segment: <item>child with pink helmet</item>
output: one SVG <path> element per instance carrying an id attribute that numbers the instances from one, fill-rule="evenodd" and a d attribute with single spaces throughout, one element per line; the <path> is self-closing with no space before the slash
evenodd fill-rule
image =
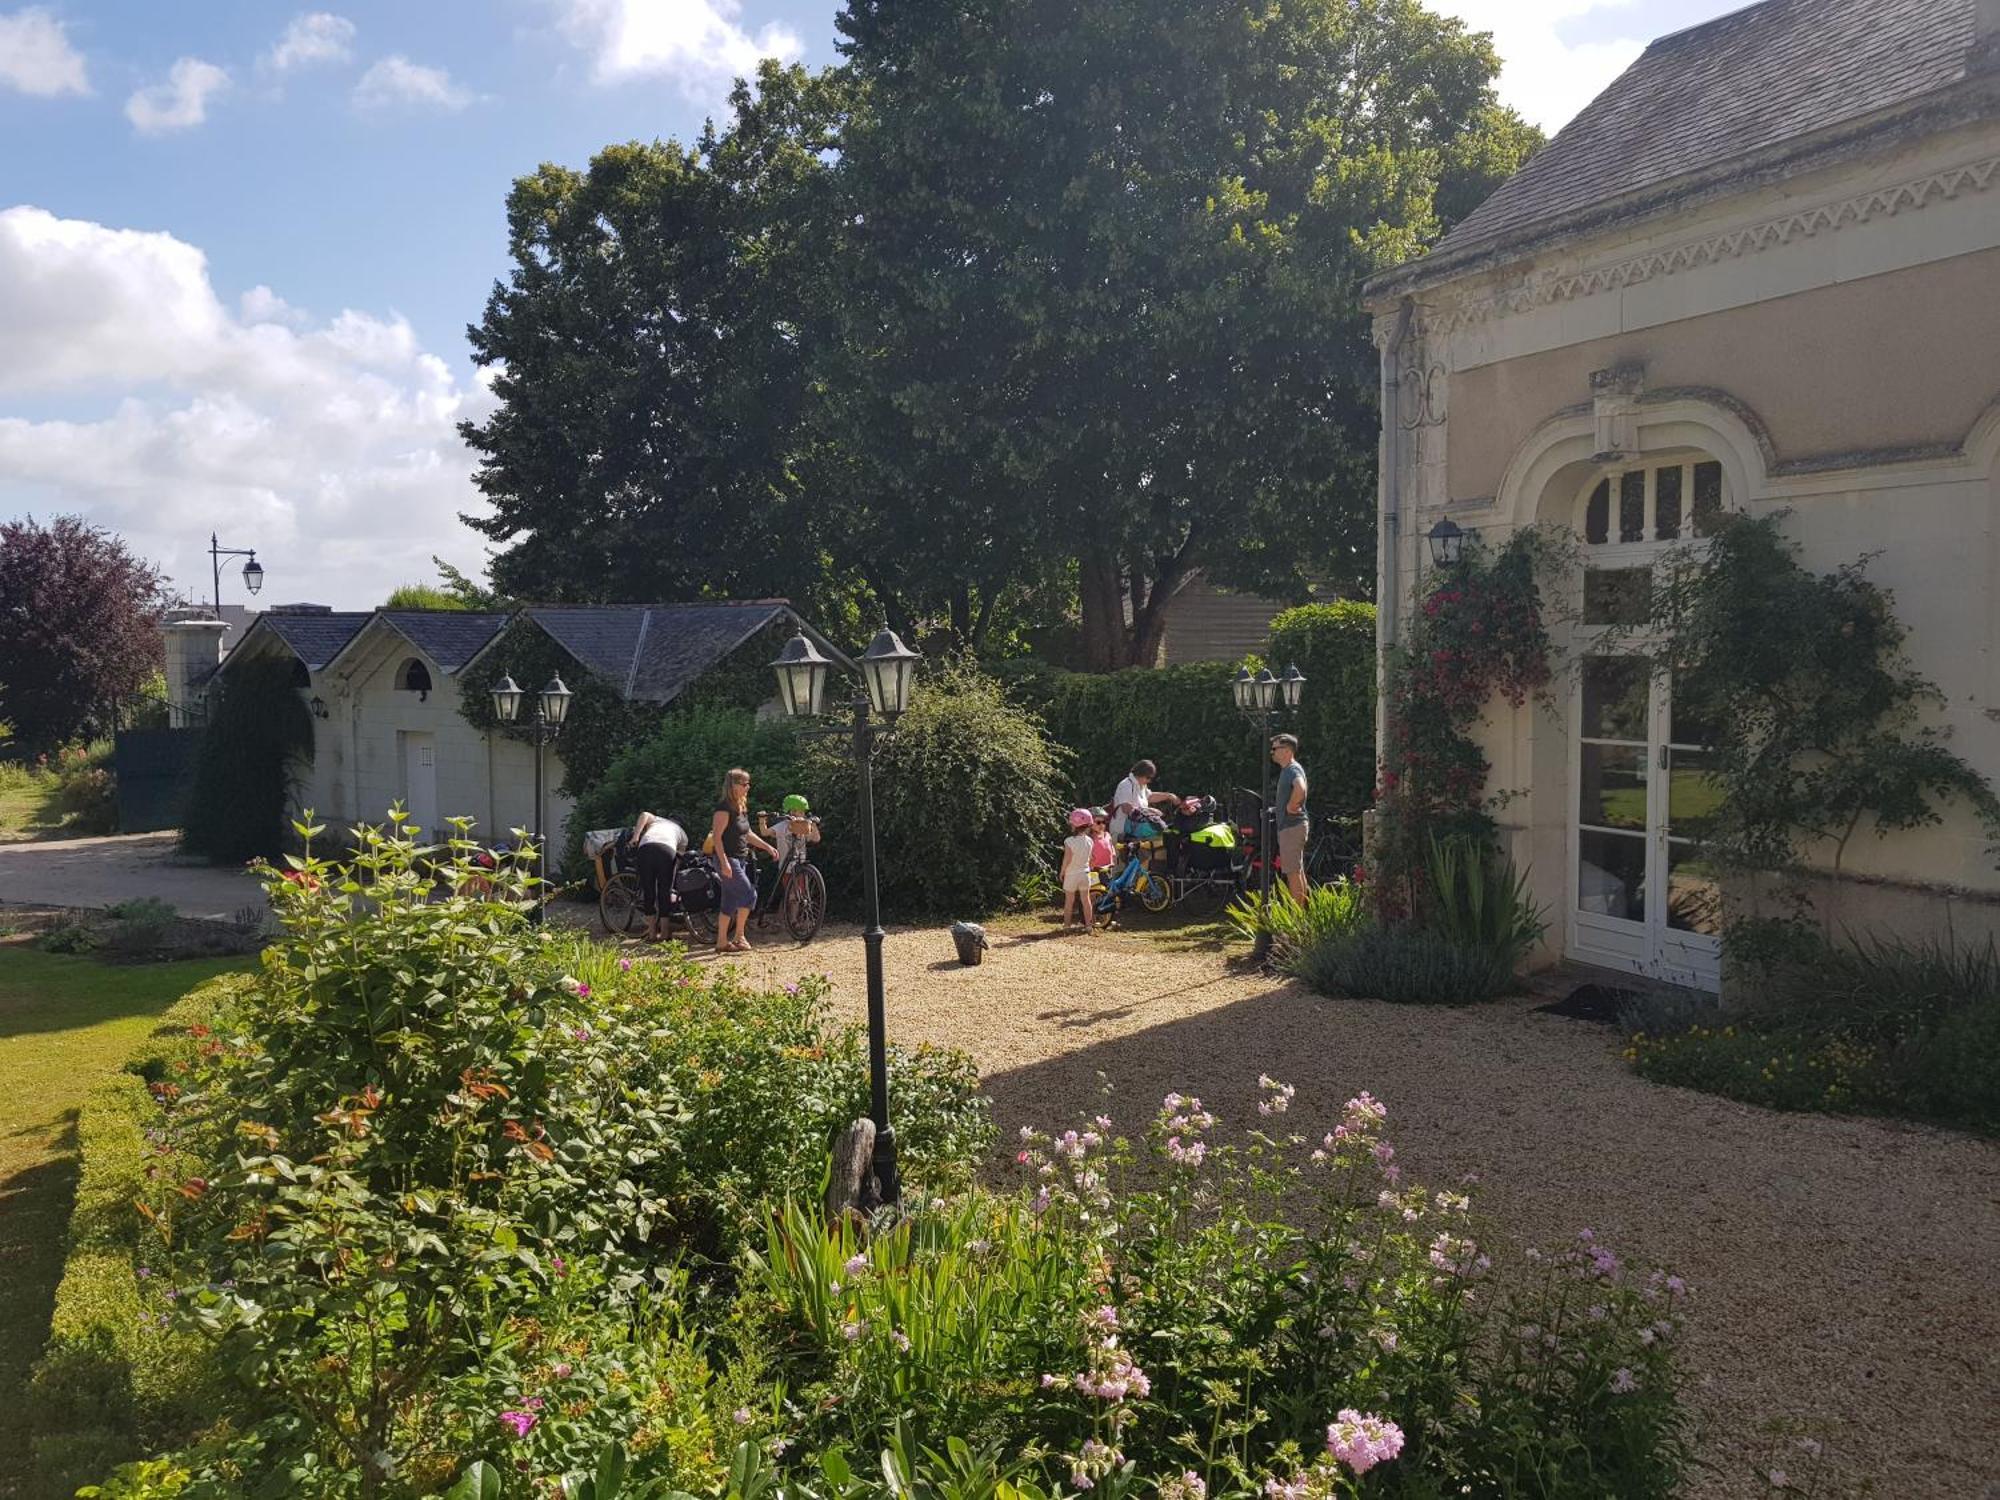
<path id="1" fill-rule="evenodd" d="M 1069 930 L 1072 909 L 1080 909 L 1082 930 L 1087 933 L 1094 931 L 1094 910 L 1091 887 L 1093 844 L 1092 832 L 1093 816 L 1089 809 L 1078 807 L 1068 813 L 1069 836 L 1064 840 L 1061 870 L 1061 881 L 1063 892 L 1063 928 Z"/>

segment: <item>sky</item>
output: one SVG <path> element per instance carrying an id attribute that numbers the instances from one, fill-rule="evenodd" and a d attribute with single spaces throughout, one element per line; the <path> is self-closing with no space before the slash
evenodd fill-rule
<path id="1" fill-rule="evenodd" d="M 606 142 L 693 135 L 761 56 L 833 62 L 837 0 L 332 0 L 323 11 L 272 0 L 0 0 L 0 517 L 75 513 L 120 533 L 192 600 L 210 597 L 209 540 L 256 549 L 266 577 L 260 604 L 313 601 L 347 609 L 375 607 L 397 583 L 434 580 L 434 554 L 478 575 L 488 544 L 457 519 L 480 506 L 456 423 L 491 409 L 463 336 L 506 267 L 504 197 L 512 180 L 547 160 L 580 166 Z M 1736 8 L 1741 0 L 1431 0 L 1496 38 L 1504 100 L 1553 133 L 1641 51 L 1646 40 Z M 223 602 L 247 603 L 236 562 L 224 576 Z"/>

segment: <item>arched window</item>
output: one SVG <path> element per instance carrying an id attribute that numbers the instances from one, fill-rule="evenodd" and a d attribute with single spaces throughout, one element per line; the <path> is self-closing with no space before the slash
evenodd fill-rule
<path id="1" fill-rule="evenodd" d="M 1719 462 L 1694 456 L 1680 460 L 1620 468 L 1600 474 L 1582 492 L 1577 528 L 1583 543 L 1583 621 L 1586 625 L 1623 626 L 1642 624 L 1647 616 L 1653 565 L 1665 551 L 1705 536 L 1726 509 L 1724 469 Z"/>
<path id="2" fill-rule="evenodd" d="M 432 680 L 427 667 L 420 659 L 414 657 L 407 660 L 399 670 L 397 684 L 400 690 L 419 693 L 421 702 L 432 688 Z"/>

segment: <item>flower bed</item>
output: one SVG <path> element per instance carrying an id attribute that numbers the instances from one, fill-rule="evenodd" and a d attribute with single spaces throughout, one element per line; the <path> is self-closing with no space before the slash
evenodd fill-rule
<path id="1" fill-rule="evenodd" d="M 110 1270 L 109 1315 L 154 1337 L 201 1340 L 176 1431 L 138 1433 L 159 1456 L 121 1471 L 101 1493 L 129 1497 L 374 1496 L 573 1496 L 953 1494 L 1243 1496 L 1670 1493 L 1686 1461 L 1675 1359 L 1683 1290 L 1665 1275 L 1636 1276 L 1589 1236 L 1544 1261 L 1502 1258 L 1459 1190 L 1427 1191 L 1404 1179 L 1379 1103 L 1361 1094 L 1317 1143 L 1284 1132 L 1295 1091 L 1266 1079 L 1251 1132 L 1232 1144 L 1202 1102 L 1171 1095 L 1134 1144 L 1101 1119 L 1020 1139 L 1017 1191 L 975 1188 L 970 1171 L 991 1137 L 968 1063 L 949 1053 L 899 1055 L 894 1095 L 912 1200 L 904 1217 L 828 1219 L 816 1208 L 831 1134 L 862 1109 L 867 1079 L 857 1033 L 824 1027 L 815 983 L 757 992 L 672 954 L 632 963 L 526 926 L 518 905 L 524 874 L 501 862 L 494 899 L 435 900 L 407 840 L 369 839 L 350 868 L 312 863 L 269 885 L 287 929 L 258 979 L 156 1056 L 142 1109 L 158 1170 L 120 1184 L 139 1204 L 119 1231 L 143 1250 Z"/>

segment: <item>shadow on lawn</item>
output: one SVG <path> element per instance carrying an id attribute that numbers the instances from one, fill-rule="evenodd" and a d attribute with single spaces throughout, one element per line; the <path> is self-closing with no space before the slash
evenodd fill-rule
<path id="1" fill-rule="evenodd" d="M 0 1299 L 0 1409 L 17 1415 L 25 1409 L 27 1379 L 44 1346 L 64 1259 L 67 1223 L 78 1177 L 76 1109 L 51 1121 L 8 1132 L 8 1142 L 37 1137 L 48 1155 L 0 1179 L 0 1287 L 7 1289 Z M 26 1422 L 12 1419 L 0 1421 L 0 1496 L 29 1494 L 25 1488 L 30 1456 Z"/>

